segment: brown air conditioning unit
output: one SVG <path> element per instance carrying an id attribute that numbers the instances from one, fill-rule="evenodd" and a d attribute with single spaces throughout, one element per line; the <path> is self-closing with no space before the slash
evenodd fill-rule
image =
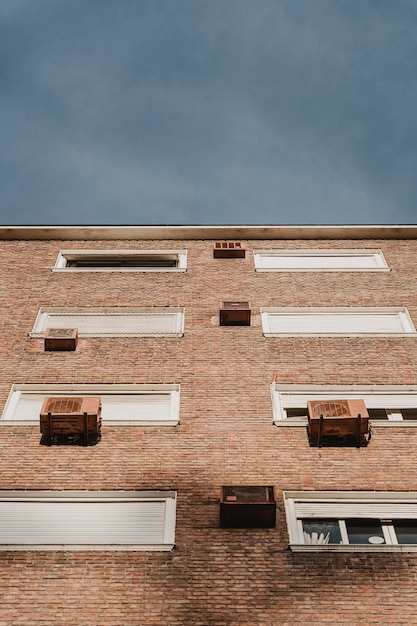
<path id="1" fill-rule="evenodd" d="M 242 246 L 241 242 L 237 241 L 219 241 L 214 243 L 213 258 L 245 258 L 245 250 Z"/>
<path id="2" fill-rule="evenodd" d="M 276 521 L 276 504 L 274 496 L 274 490 L 272 486 L 223 486 L 220 508 L 220 526 L 224 528 L 271 528 L 275 527 Z"/>
<path id="3" fill-rule="evenodd" d="M 44 343 L 44 347 L 45 351 L 75 351 L 78 339 L 78 332 L 76 328 L 47 328 L 45 332 Z"/>
<path id="4" fill-rule="evenodd" d="M 77 435 L 84 438 L 84 445 L 88 445 L 90 439 L 98 439 L 101 429 L 101 401 L 100 397 L 77 397 L 67 396 L 65 397 L 48 397 L 44 400 L 40 415 L 40 430 L 42 434 L 46 436 L 47 440 L 50 446 L 53 437 L 60 436 L 72 436 Z"/>
<path id="5" fill-rule="evenodd" d="M 308 429 L 310 438 L 320 447 L 323 437 L 339 437 L 355 436 L 358 448 L 362 437 L 369 435 L 369 415 L 363 400 L 338 400 L 322 400 L 308 401 Z"/>
<path id="6" fill-rule="evenodd" d="M 251 314 L 250 303 L 247 301 L 227 301 L 222 303 L 219 314 L 220 326 L 250 326 Z"/>

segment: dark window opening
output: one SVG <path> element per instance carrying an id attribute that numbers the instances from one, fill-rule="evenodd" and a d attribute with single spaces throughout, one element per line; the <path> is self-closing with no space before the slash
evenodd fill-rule
<path id="1" fill-rule="evenodd" d="M 178 267 L 178 260 L 177 255 L 107 255 L 101 256 L 92 255 L 73 259 L 67 258 L 67 267 L 84 268 L 112 268 L 117 267 L 126 268 L 130 267 L 141 268 L 166 268 Z"/>

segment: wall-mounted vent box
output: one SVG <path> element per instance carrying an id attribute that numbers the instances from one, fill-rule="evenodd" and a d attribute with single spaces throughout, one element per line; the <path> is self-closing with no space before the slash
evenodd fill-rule
<path id="1" fill-rule="evenodd" d="M 75 351 L 76 349 L 78 338 L 78 332 L 76 328 L 47 328 L 45 332 L 44 343 L 44 347 L 45 351 Z"/>
<path id="2" fill-rule="evenodd" d="M 220 525 L 224 528 L 271 528 L 275 527 L 276 521 L 276 504 L 274 496 L 274 490 L 272 486 L 223 486 L 220 508 Z"/>
<path id="3" fill-rule="evenodd" d="M 214 243 L 213 258 L 245 258 L 245 250 L 242 246 L 241 242 L 237 241 L 219 241 Z"/>
<path id="4" fill-rule="evenodd" d="M 53 438 L 63 436 L 68 438 L 73 436 L 82 437 L 84 445 L 88 445 L 90 441 L 97 441 L 100 435 L 101 427 L 101 401 L 100 397 L 82 397 L 64 396 L 62 397 L 46 397 L 43 403 L 40 415 L 40 430 L 42 435 L 45 436 L 48 445 L 51 445 Z"/>
<path id="5" fill-rule="evenodd" d="M 316 445 L 320 446 L 323 437 L 330 438 L 354 437 L 359 448 L 361 438 L 369 434 L 369 415 L 364 401 L 360 399 L 354 400 L 329 400 L 320 400 L 308 401 L 308 431 L 310 439 Z"/>
<path id="6" fill-rule="evenodd" d="M 250 303 L 247 301 L 226 301 L 222 303 L 219 314 L 220 326 L 250 326 L 251 314 Z"/>

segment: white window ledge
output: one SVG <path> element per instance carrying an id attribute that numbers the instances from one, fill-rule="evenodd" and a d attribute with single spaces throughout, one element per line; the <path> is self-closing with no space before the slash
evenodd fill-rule
<path id="1" fill-rule="evenodd" d="M 290 549 L 295 552 L 368 552 L 397 552 L 395 553 L 417 552 L 417 545 L 410 544 L 400 545 L 390 545 L 370 546 L 366 544 L 344 545 L 323 545 L 288 544 Z"/>

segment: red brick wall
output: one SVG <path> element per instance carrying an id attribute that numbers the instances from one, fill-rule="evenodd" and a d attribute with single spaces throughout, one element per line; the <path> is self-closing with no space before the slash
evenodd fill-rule
<path id="1" fill-rule="evenodd" d="M 406 306 L 417 326 L 417 241 L 248 241 L 245 260 L 213 260 L 212 241 L 161 241 L 139 242 L 10 241 L 0 243 L 2 303 L 0 310 L 1 361 L 0 399 L 3 406 L 12 383 L 181 383 L 181 424 L 176 427 L 103 427 L 103 439 L 96 447 L 40 447 L 38 426 L 1 426 L 0 431 L 0 489 L 175 489 L 178 493 L 176 543 L 174 552 L 0 552 L 0 626 L 43 625 L 106 626 L 129 625 L 274 626 L 278 624 L 417 624 L 417 554 L 291 553 L 289 546 L 282 496 L 282 490 L 417 490 L 416 467 L 417 429 L 396 427 L 376 430 L 369 448 L 309 448 L 305 429 L 273 426 L 270 384 L 274 370 L 278 372 L 278 382 L 314 384 L 417 384 L 417 340 L 413 338 L 263 338 L 260 322 L 259 306 Z M 28 337 L 40 306 L 185 306 L 184 338 L 82 338 L 75 353 L 43 353 L 42 341 Z M 382 248 L 391 272 L 254 273 L 252 250 L 287 247 Z M 59 249 L 110 248 L 188 249 L 187 273 L 52 273 Z M 279 504 L 276 529 L 228 530 L 219 528 L 219 497 L 222 484 L 273 484 Z M 250 300 L 253 314 L 251 327 L 218 327 L 218 311 L 221 300 Z"/>

